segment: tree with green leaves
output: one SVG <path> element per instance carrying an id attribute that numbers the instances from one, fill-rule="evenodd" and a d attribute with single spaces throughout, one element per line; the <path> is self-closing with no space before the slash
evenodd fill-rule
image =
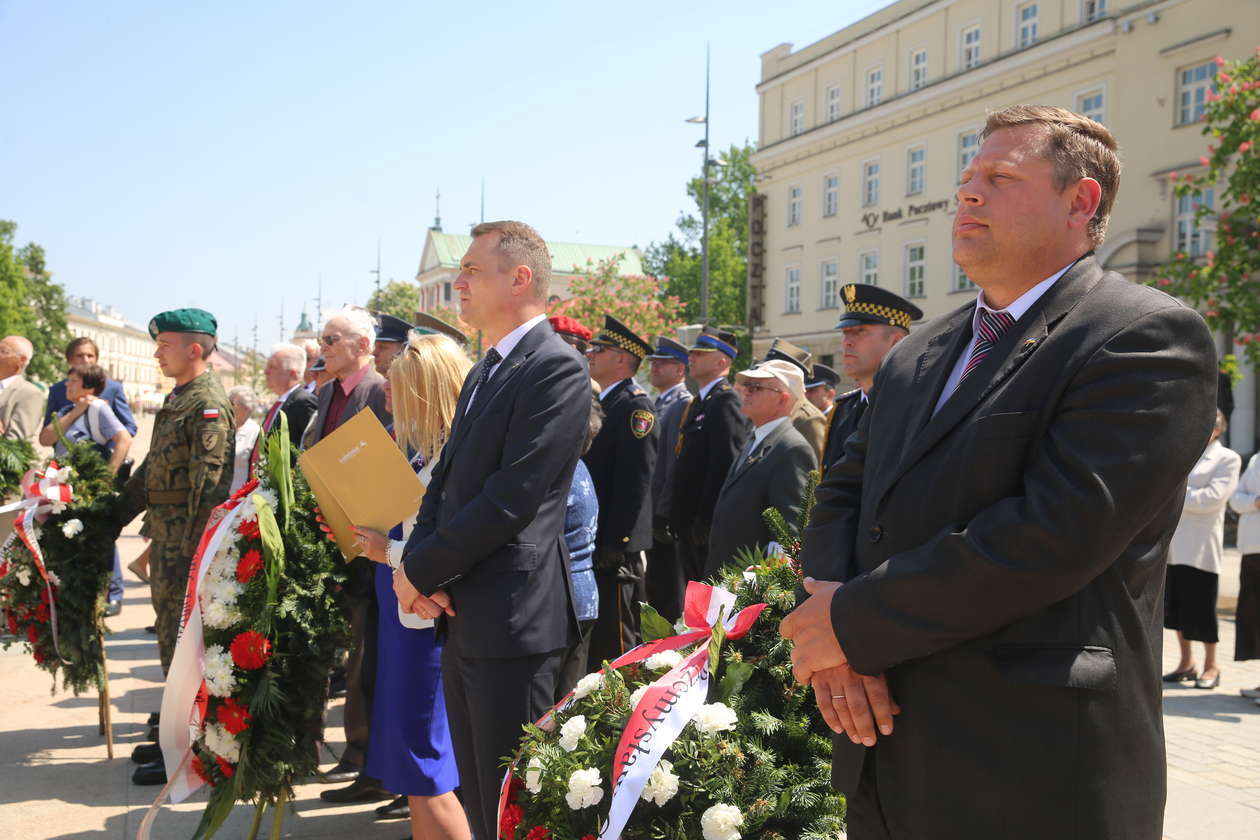
<path id="1" fill-rule="evenodd" d="M 367 303 L 367 309 L 392 315 L 410 322 L 418 308 L 419 294 L 418 286 L 414 282 L 391 280 L 387 284 L 374 290 Z"/>
<path id="2" fill-rule="evenodd" d="M 1196 205 L 1195 231 L 1187 231 L 1172 259 L 1157 276 L 1153 283 L 1199 307 L 1210 326 L 1243 345 L 1252 364 L 1260 366 L 1260 225 L 1255 205 L 1260 199 L 1260 48 L 1246 60 L 1231 62 L 1217 56 L 1216 92 L 1209 92 L 1203 115 L 1203 134 L 1211 139 L 1200 162 L 1206 169 L 1200 174 L 1169 173 L 1178 200 L 1192 200 Z M 1236 369 L 1235 359 L 1226 357 L 1225 368 Z"/>
<path id="3" fill-rule="evenodd" d="M 41 245 L 31 243 L 16 249 L 13 244 L 17 227 L 15 222 L 0 219 L 0 335 L 22 335 L 32 342 L 34 354 L 27 371 L 29 377 L 51 384 L 64 376 L 64 349 L 70 338 L 66 316 L 66 299 L 63 287 L 53 281 L 46 265 L 46 254 Z"/>

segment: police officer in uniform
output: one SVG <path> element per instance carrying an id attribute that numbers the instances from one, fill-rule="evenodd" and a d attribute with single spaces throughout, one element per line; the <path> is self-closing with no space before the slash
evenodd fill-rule
<path id="1" fill-rule="evenodd" d="M 689 371 L 699 390 L 683 418 L 676 450 L 677 456 L 674 468 L 670 525 L 675 536 L 678 555 L 686 580 L 702 580 L 708 557 L 708 539 L 714 510 L 727 473 L 751 432 L 751 425 L 740 409 L 741 402 L 727 377 L 737 353 L 734 334 L 706 326 L 689 351 Z"/>
<path id="2" fill-rule="evenodd" d="M 613 659 L 640 642 L 639 602 L 644 599 L 645 550 L 652 546 L 652 511 L 650 485 L 657 449 L 657 429 L 652 400 L 632 378 L 653 347 L 613 316 L 606 315 L 603 329 L 592 338 L 587 353 L 592 380 L 600 387 L 600 402 L 606 416 L 602 427 L 583 459 L 591 475 L 599 505 L 599 517 L 596 535 L 595 569 L 600 598 L 599 616 L 591 635 L 588 670 L 597 670 L 604 660 Z"/>
<path id="3" fill-rule="evenodd" d="M 821 466 L 824 471 L 843 456 L 844 441 L 855 431 L 868 403 L 867 395 L 880 364 L 889 351 L 908 334 L 913 321 L 921 319 L 924 315 L 918 307 L 892 292 L 868 284 L 847 284 L 841 289 L 847 310 L 836 327 L 844 332 L 842 371 L 857 383 L 858 387 L 837 397 L 831 414 Z"/>
<path id="4" fill-rule="evenodd" d="M 683 417 L 693 397 L 685 383 L 688 367 L 688 350 L 683 344 L 666 336 L 658 336 L 655 352 L 648 356 L 651 383 L 659 392 L 654 404 L 660 436 L 652 479 L 653 543 L 649 556 L 645 583 L 647 600 L 663 617 L 672 622 L 676 621 L 682 614 L 686 583 L 675 546 L 675 539 L 669 524 L 669 513 L 672 502 L 672 480 L 676 456 L 676 445 Z"/>
<path id="5" fill-rule="evenodd" d="M 375 321 L 375 334 L 372 352 L 375 370 L 383 376 L 387 375 L 389 367 L 406 345 L 409 333 L 414 329 L 413 325 L 402 319 L 387 313 L 373 313 Z"/>
<path id="6" fill-rule="evenodd" d="M 811 372 L 806 381 L 806 399 L 822 412 L 829 424 L 836 397 L 840 376 L 838 372 L 826 365 L 816 363 L 811 366 Z"/>
<path id="7" fill-rule="evenodd" d="M 816 458 L 821 459 L 826 436 L 827 424 L 822 412 L 807 399 L 800 399 L 793 408 L 789 417 L 794 427 L 801 434 L 814 450 Z M 775 338 L 762 361 L 778 360 L 788 362 L 800 370 L 803 380 L 808 380 L 810 372 L 811 353 L 781 338 Z"/>
<path id="8" fill-rule="evenodd" d="M 192 558 L 212 509 L 227 499 L 233 471 L 234 433 L 233 413 L 222 384 L 207 362 L 216 345 L 217 323 L 213 315 L 201 309 L 179 309 L 158 314 L 149 322 L 149 332 L 158 344 L 154 354 L 163 373 L 175 380 L 175 386 L 155 418 L 149 453 L 124 486 L 117 504 L 116 519 L 120 528 L 142 512 L 147 512 L 141 534 L 151 539 L 150 582 L 161 665 L 164 675 L 170 666 L 180 626 L 182 607 Z M 132 777 L 136 784 L 163 784 L 167 779 L 159 748 L 154 744 L 137 747 L 132 760 L 144 761 Z"/>

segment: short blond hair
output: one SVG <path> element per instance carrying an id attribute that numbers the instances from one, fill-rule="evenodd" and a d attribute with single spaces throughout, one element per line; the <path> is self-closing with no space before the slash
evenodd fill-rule
<path id="1" fill-rule="evenodd" d="M 471 234 L 474 239 L 482 235 L 498 232 L 501 237 L 494 251 L 500 256 L 500 269 L 509 271 L 518 265 L 525 265 L 531 270 L 535 295 L 538 301 L 545 302 L 548 296 L 552 271 L 551 257 L 545 241 L 533 227 L 520 221 L 505 220 L 480 223 L 472 229 Z"/>
<path id="2" fill-rule="evenodd" d="M 1104 241 L 1110 214 L 1118 191 L 1121 170 L 1117 141 L 1105 126 L 1089 118 L 1063 108 L 1040 105 L 1015 105 L 990 113 L 981 134 L 983 140 L 999 129 L 1028 125 L 1037 125 L 1046 128 L 1046 142 L 1041 151 L 1042 156 L 1054 164 L 1054 184 L 1059 191 L 1087 176 L 1098 182 L 1101 188 L 1100 203 L 1086 229 L 1093 247 L 1100 247 Z"/>
<path id="3" fill-rule="evenodd" d="M 413 335 L 409 339 L 404 350 L 395 357 L 388 370 L 391 394 L 395 435 L 400 448 L 422 454 L 428 463 L 435 459 L 447 438 L 454 419 L 460 391 L 472 363 L 460 348 L 450 337 L 440 334 Z"/>

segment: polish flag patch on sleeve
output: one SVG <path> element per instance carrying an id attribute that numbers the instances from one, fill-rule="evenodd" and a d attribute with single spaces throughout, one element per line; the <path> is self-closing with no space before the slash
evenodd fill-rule
<path id="1" fill-rule="evenodd" d="M 203 410 L 203 419 L 218 419 L 220 416 L 220 410 L 213 408 Z"/>

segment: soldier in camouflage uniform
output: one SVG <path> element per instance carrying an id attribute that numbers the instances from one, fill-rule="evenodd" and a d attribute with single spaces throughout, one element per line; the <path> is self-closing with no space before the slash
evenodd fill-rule
<path id="1" fill-rule="evenodd" d="M 155 419 L 149 454 L 124 486 L 117 517 L 121 526 L 147 510 L 141 534 L 151 539 L 151 590 L 162 671 L 167 673 L 175 648 L 190 565 L 211 510 L 228 498 L 233 468 L 234 428 L 233 414 L 224 389 L 206 360 L 214 348 L 217 324 L 212 314 L 198 309 L 183 309 L 161 313 L 151 320 L 148 329 L 158 344 L 155 355 L 164 374 L 173 378 L 176 384 Z M 132 780 L 139 784 L 157 784 L 166 781 L 159 751 L 156 760 L 141 765 Z"/>

